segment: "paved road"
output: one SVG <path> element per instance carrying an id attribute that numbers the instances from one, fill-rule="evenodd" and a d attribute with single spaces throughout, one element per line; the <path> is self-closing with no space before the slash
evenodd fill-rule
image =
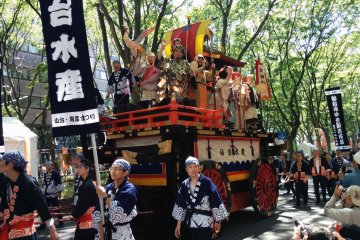
<path id="1" fill-rule="evenodd" d="M 309 201 L 308 206 L 301 206 L 300 208 L 296 208 L 292 205 L 294 201 L 291 195 L 283 194 L 284 190 L 280 188 L 280 193 L 277 211 L 271 218 L 264 219 L 258 218 L 252 208 L 248 208 L 231 215 L 228 222 L 224 225 L 222 233 L 218 239 L 223 240 L 286 240 L 291 239 L 293 231 L 294 221 L 296 219 L 301 219 L 307 224 L 319 224 L 324 226 L 328 226 L 334 222 L 323 215 L 322 206 L 315 205 L 315 201 L 312 186 L 309 186 Z M 158 233 L 164 233 L 165 226 L 155 229 L 156 219 L 151 219 L 142 225 L 147 231 L 140 237 L 140 234 L 135 236 L 137 240 L 151 240 L 168 239 L 170 238 L 159 237 L 164 234 L 155 235 Z M 58 229 L 61 240 L 66 240 L 73 239 L 75 229 L 73 223 L 66 223 L 64 228 Z M 39 232 L 39 239 L 49 239 L 47 230 Z M 172 228 L 167 231 L 173 232 Z"/>

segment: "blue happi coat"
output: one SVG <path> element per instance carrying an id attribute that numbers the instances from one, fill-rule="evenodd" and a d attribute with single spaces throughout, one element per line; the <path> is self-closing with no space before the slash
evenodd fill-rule
<path id="1" fill-rule="evenodd" d="M 185 221 L 188 227 L 193 228 L 212 228 L 215 221 L 219 222 L 226 218 L 229 215 L 221 199 L 216 187 L 212 181 L 204 175 L 200 174 L 198 181 L 194 190 L 194 192 L 192 195 L 190 188 L 190 178 L 186 179 L 182 184 L 178 192 L 176 202 L 173 211 L 172 216 L 177 220 Z"/>
<path id="2" fill-rule="evenodd" d="M 105 228 L 107 240 L 133 240 L 134 238 L 132 231 L 130 227 L 130 221 L 137 216 L 137 211 L 135 206 L 137 199 L 137 190 L 133 184 L 129 182 L 125 178 L 125 181 L 116 189 L 114 183 L 111 183 L 105 186 L 105 189 L 111 201 L 109 209 L 104 203 L 105 209 L 105 214 L 106 228 Z M 93 214 L 93 218 L 96 224 L 101 222 L 101 215 L 99 206 L 98 204 Z"/>

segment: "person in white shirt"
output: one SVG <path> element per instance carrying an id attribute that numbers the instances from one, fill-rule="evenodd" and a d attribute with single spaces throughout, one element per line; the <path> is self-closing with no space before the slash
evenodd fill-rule
<path id="1" fill-rule="evenodd" d="M 354 224 L 360 227 L 360 187 L 353 185 L 348 188 L 345 193 L 342 186 L 337 186 L 331 198 L 326 204 L 324 208 L 324 212 L 326 216 L 343 224 L 350 224 L 348 225 Z M 339 204 L 337 204 L 340 199 L 342 207 L 338 208 Z"/>

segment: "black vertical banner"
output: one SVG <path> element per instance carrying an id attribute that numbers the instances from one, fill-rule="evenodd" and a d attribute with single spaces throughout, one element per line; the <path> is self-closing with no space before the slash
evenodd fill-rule
<path id="1" fill-rule="evenodd" d="M 88 49 L 84 17 L 82 0 L 39 0 L 41 7 L 41 16 L 47 56 L 48 68 L 49 94 L 51 106 L 53 134 L 53 137 L 93 133 L 98 132 L 99 128 L 99 117 L 95 99 L 95 94 Z"/>
<path id="2" fill-rule="evenodd" d="M 4 143 L 3 130 L 2 112 L 2 103 L 1 88 L 0 90 L 0 104 L 1 108 L 0 113 L 0 154 L 4 153 L 5 151 Z M 1 72 L 1 68 L 0 70 Z M 1 87 L 1 83 L 0 85 Z"/>
<path id="3" fill-rule="evenodd" d="M 0 115 L 0 154 L 4 153 L 5 151 L 4 140 L 3 133 L 3 129 L 2 112 L 2 82 L 0 81 L 0 108 L 1 106 Z M 2 57 L 0 54 L 0 80 L 3 80 L 2 79 L 2 71 L 3 73 L 2 64 Z M 0 53 L 1 55 L 1 51 Z"/>
<path id="4" fill-rule="evenodd" d="M 343 112 L 341 91 L 340 87 L 333 87 L 335 88 L 326 89 L 325 92 L 327 99 L 328 106 L 331 119 L 331 122 L 334 136 L 334 140 L 336 148 L 341 150 L 344 151 L 349 151 L 350 149 L 345 126 L 344 116 Z"/>

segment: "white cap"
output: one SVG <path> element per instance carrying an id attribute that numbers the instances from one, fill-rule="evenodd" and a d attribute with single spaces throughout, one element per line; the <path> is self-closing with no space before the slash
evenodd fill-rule
<path id="1" fill-rule="evenodd" d="M 355 205 L 359 207 L 360 207 L 360 186 L 353 185 L 349 187 L 346 192 L 350 197 L 351 195 L 351 199 L 354 204 Z"/>
<path id="2" fill-rule="evenodd" d="M 357 153 L 353 155 L 353 159 L 356 163 L 360 165 L 360 151 L 358 152 Z"/>

